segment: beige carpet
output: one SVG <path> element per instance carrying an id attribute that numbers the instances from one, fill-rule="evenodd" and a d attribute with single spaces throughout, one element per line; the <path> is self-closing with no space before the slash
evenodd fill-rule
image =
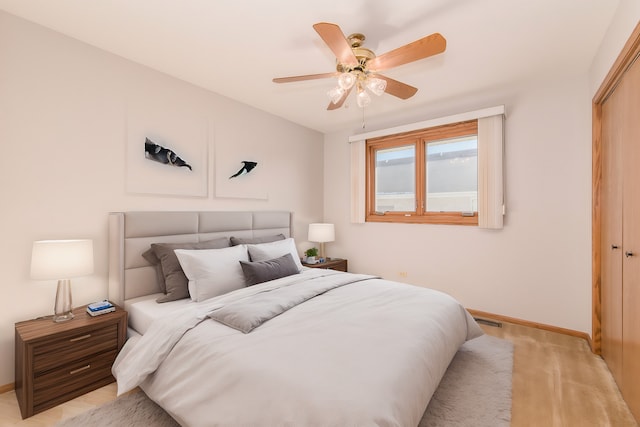
<path id="1" fill-rule="evenodd" d="M 513 363 L 513 345 L 508 341 L 484 335 L 464 344 L 454 358 L 426 410 L 419 427 L 498 427 L 510 425 L 511 405 L 511 383 Z M 123 396 L 111 402 L 70 419 L 59 422 L 55 427 L 107 427 L 116 426 L 173 427 L 178 425 L 173 419 L 142 392 L 138 392 Z"/>

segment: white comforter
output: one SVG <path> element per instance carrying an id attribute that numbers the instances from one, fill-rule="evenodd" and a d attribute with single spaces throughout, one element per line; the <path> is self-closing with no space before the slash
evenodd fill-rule
<path id="1" fill-rule="evenodd" d="M 301 274 L 253 286 L 185 308 L 170 318 L 157 320 L 137 342 L 127 343 L 114 364 L 113 372 L 118 381 L 118 394 L 140 385 L 147 394 L 184 426 L 416 426 L 450 362 L 462 343 L 483 333 L 461 305 L 448 295 L 429 289 L 373 278 L 333 289 L 298 305 L 245 334 L 206 317 L 209 312 L 249 296 L 323 275 L 341 275 L 345 273 L 313 269 Z"/>

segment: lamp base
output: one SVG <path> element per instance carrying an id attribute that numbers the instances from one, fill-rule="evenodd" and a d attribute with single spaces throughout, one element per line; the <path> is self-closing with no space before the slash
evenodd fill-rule
<path id="1" fill-rule="evenodd" d="M 69 279 L 62 279 L 58 281 L 54 310 L 53 321 L 57 323 L 68 321 L 74 318 L 72 305 L 71 284 Z"/>
<path id="2" fill-rule="evenodd" d="M 53 321 L 57 323 L 65 322 L 73 319 L 74 318 L 74 314 L 71 312 L 68 313 L 59 315 L 54 315 L 53 317 Z"/>

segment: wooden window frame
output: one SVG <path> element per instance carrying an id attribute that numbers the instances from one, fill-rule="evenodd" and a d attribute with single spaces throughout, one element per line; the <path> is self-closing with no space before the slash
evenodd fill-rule
<path id="1" fill-rule="evenodd" d="M 478 213 L 474 211 L 473 216 L 463 216 L 461 212 L 429 212 L 425 210 L 426 202 L 425 176 L 426 172 L 425 147 L 430 142 L 478 134 L 478 119 L 443 125 L 404 133 L 369 139 L 366 142 L 366 156 L 365 160 L 366 186 L 366 214 L 365 218 L 366 222 L 418 223 L 478 226 Z M 415 187 L 416 207 L 415 211 L 397 211 L 380 214 L 375 212 L 375 154 L 376 150 L 414 145 L 415 149 L 416 168 L 415 175 Z"/>

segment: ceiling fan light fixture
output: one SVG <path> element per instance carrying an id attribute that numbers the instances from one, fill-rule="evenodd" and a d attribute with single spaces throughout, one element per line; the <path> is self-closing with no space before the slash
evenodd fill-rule
<path id="1" fill-rule="evenodd" d="M 371 98 L 369 94 L 362 88 L 358 86 L 357 100 L 357 104 L 360 108 L 364 108 L 371 104 Z"/>
<path id="2" fill-rule="evenodd" d="M 367 78 L 366 86 L 371 92 L 377 96 L 381 96 L 385 92 L 387 84 L 385 80 L 373 77 L 369 77 L 371 78 Z"/>
<path id="3" fill-rule="evenodd" d="M 346 91 L 347 90 L 352 88 L 356 81 L 356 76 L 348 72 L 345 72 L 340 74 L 338 78 L 338 84 L 340 88 Z"/>
<path id="4" fill-rule="evenodd" d="M 345 91 L 342 87 L 337 86 L 328 91 L 327 94 L 333 104 L 336 104 L 341 99 L 345 92 Z"/>

